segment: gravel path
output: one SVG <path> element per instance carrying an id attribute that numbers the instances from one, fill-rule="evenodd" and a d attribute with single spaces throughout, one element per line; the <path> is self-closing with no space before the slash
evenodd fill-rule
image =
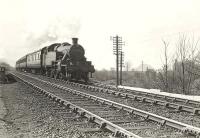
<path id="1" fill-rule="evenodd" d="M 91 133 L 80 131 L 84 128 L 97 128 L 98 126 L 92 123 L 88 123 L 85 118 L 81 118 L 77 116 L 73 113 L 57 105 L 57 104 L 42 96 L 30 89 L 24 86 L 23 84 L 16 82 L 17 83 L 3 85 L 1 91 L 2 89 L 2 95 L 5 106 L 7 110 L 7 114 L 3 117 L 4 121 L 3 120 L 4 125 L 7 130 L 7 137 L 15 138 L 30 138 L 34 137 L 45 138 L 99 138 L 110 138 L 111 133 L 99 132 Z M 4 135 L 3 138 L 7 138 Z M 2 137 L 0 134 L 0 138 Z"/>

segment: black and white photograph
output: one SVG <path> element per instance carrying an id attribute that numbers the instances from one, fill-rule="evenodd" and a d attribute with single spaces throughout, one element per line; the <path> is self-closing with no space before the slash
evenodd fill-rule
<path id="1" fill-rule="evenodd" d="M 0 0 L 0 138 L 200 138 L 200 0 L 195 0 Z"/>

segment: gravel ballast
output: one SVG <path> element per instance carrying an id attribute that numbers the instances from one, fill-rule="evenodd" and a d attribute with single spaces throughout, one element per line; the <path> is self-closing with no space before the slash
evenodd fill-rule
<path id="1" fill-rule="evenodd" d="M 42 96 L 36 92 L 21 83 L 17 82 L 12 84 L 6 84 L 2 85 L 1 90 L 1 95 L 6 111 L 2 119 L 3 121 L 0 120 L 4 127 L 4 133 L 0 127 L 0 134 L 1 133 L 0 137 L 14 137 L 27 138 L 31 137 L 50 138 L 52 137 L 57 138 L 94 138 L 102 138 L 111 137 L 111 134 L 107 132 L 95 132 L 93 133 L 83 132 L 84 128 L 97 128 L 99 127 L 95 124 L 88 122 L 86 118 L 81 118 L 74 113 L 67 109 L 65 109 L 47 98 Z"/>

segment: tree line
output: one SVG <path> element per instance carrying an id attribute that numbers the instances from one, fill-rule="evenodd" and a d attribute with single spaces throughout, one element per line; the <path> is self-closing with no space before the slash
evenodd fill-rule
<path id="1" fill-rule="evenodd" d="M 163 91 L 178 93 L 189 94 L 198 94 L 198 90 L 200 90 L 200 54 L 199 50 L 200 46 L 199 43 L 199 39 L 196 40 L 194 37 L 190 38 L 185 35 L 180 35 L 175 46 L 175 49 L 173 54 L 169 52 L 169 45 L 170 45 L 169 41 L 163 40 L 162 39 L 164 52 L 162 55 L 163 55 L 163 64 L 161 68 L 162 69 L 156 70 L 152 69 L 148 69 L 145 71 L 123 71 L 123 85 L 127 85 L 136 87 L 151 88 L 161 89 Z M 97 80 L 106 81 L 111 84 L 115 84 L 116 75 L 114 70 L 102 70 L 100 71 L 96 71 L 94 75 L 94 76 Z"/>

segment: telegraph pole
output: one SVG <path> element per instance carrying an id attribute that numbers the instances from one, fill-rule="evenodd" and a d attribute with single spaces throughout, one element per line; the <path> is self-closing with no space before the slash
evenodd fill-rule
<path id="1" fill-rule="evenodd" d="M 117 78 L 116 82 L 117 80 L 116 85 L 117 87 L 119 84 L 119 71 L 118 67 L 119 61 L 118 63 L 119 59 L 118 60 L 119 56 L 119 52 L 118 41 L 118 38 L 120 37 L 116 36 L 116 76 Z"/>
<path id="2" fill-rule="evenodd" d="M 124 62 L 123 63 L 124 59 L 123 61 L 124 56 L 124 52 L 121 51 L 120 54 L 120 85 L 122 85 L 122 69 Z"/>
<path id="3" fill-rule="evenodd" d="M 122 37 L 119 37 L 117 34 L 115 37 L 111 37 L 111 38 L 113 41 L 113 54 L 116 55 L 116 86 L 120 85 L 119 84 L 119 56 L 121 51 L 122 53 L 122 48 L 123 42 L 122 41 Z"/>

